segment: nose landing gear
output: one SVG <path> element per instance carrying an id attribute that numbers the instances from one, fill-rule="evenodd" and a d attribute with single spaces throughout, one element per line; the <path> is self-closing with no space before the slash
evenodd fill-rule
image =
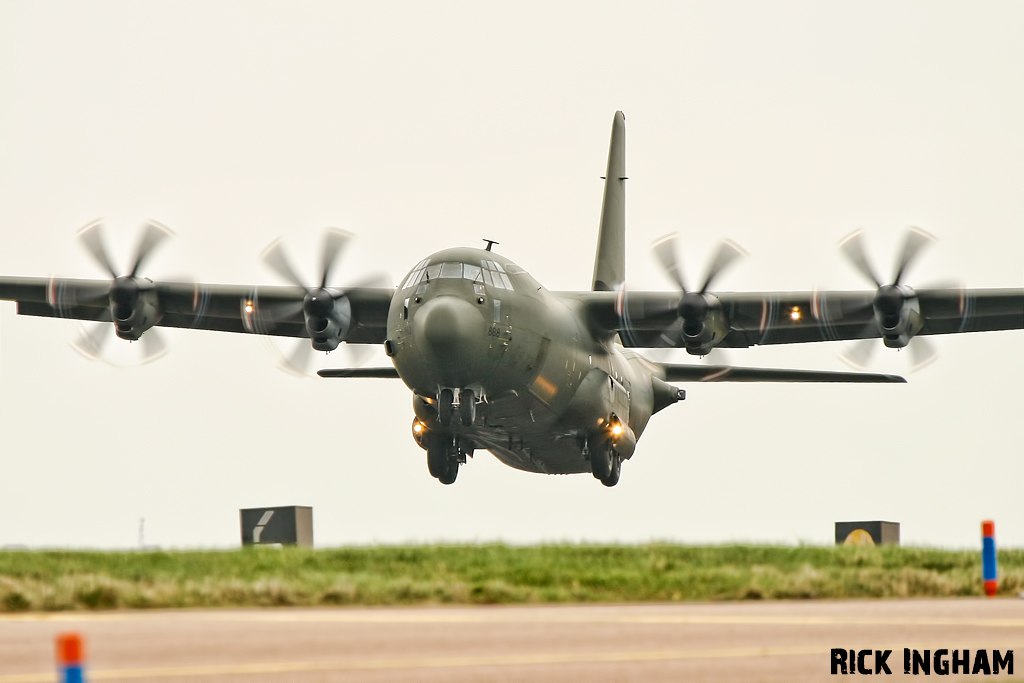
<path id="1" fill-rule="evenodd" d="M 440 390 L 438 397 L 438 406 L 437 410 L 438 420 L 444 427 L 450 425 L 454 410 L 454 391 L 448 387 Z"/>
<path id="2" fill-rule="evenodd" d="M 462 424 L 466 427 L 470 427 L 474 424 L 476 416 L 476 397 L 473 389 L 463 389 L 460 393 L 459 411 Z"/>
<path id="3" fill-rule="evenodd" d="M 478 384 L 470 388 L 457 388 L 445 387 L 438 390 L 436 402 L 436 419 L 440 426 L 432 429 L 430 422 L 414 422 L 414 435 L 418 444 L 427 451 L 428 468 L 431 475 L 444 484 L 452 484 L 456 479 L 460 465 L 465 464 L 468 458 L 473 456 L 474 445 L 469 435 L 459 436 L 464 428 L 471 428 L 475 424 L 478 402 L 485 401 L 484 394 Z"/>
<path id="4" fill-rule="evenodd" d="M 475 424 L 477 397 L 476 392 L 469 388 L 458 390 L 450 388 L 443 388 L 438 392 L 437 407 L 438 420 L 442 426 L 449 426 L 457 408 L 461 424 L 466 427 L 471 427 Z"/>

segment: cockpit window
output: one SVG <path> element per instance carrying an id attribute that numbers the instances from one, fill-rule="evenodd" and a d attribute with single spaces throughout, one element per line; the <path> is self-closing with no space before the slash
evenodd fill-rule
<path id="1" fill-rule="evenodd" d="M 463 263 L 444 263 L 441 265 L 440 276 L 442 278 L 461 278 L 463 275 Z"/>
<path id="2" fill-rule="evenodd" d="M 421 262 L 409 275 L 402 285 L 402 289 L 410 288 L 420 283 L 440 278 L 455 279 L 461 278 L 475 282 L 483 282 L 490 286 L 501 289 L 514 290 L 513 285 L 501 265 L 493 261 L 483 260 L 481 266 L 453 262 L 437 263 L 431 265 Z"/>
<path id="3" fill-rule="evenodd" d="M 430 259 L 424 259 L 416 265 L 405 281 L 402 285 L 402 289 L 410 287 L 419 282 L 423 275 L 425 267 L 426 267 Z"/>

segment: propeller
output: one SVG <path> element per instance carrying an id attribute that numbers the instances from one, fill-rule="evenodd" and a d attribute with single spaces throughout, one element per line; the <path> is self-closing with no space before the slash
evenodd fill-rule
<path id="1" fill-rule="evenodd" d="M 290 351 L 285 354 L 274 342 L 267 339 L 272 351 L 279 359 L 279 367 L 288 373 L 303 377 L 314 376 L 310 371 L 315 349 L 304 339 L 298 340 Z M 348 356 L 347 366 L 359 368 L 364 365 L 375 350 L 375 346 L 368 344 L 345 344 L 344 351 Z"/>
<path id="2" fill-rule="evenodd" d="M 325 231 L 319 266 L 319 283 L 311 286 L 299 276 L 288 255 L 281 239 L 276 240 L 262 254 L 263 263 L 285 280 L 303 290 L 305 295 L 302 301 L 268 306 L 266 311 L 271 329 L 280 320 L 290 318 L 302 311 L 310 343 L 302 339 L 289 353 L 283 354 L 274 347 L 281 359 L 282 368 L 295 374 L 308 375 L 314 350 L 333 351 L 344 338 L 352 322 L 351 307 L 347 295 L 350 288 L 332 290 L 327 288 L 332 272 L 353 238 L 351 233 L 333 227 Z M 364 362 L 373 349 L 361 344 L 345 345 L 356 364 Z M 352 287 L 381 286 L 383 276 L 375 275 L 361 281 Z"/>
<path id="3" fill-rule="evenodd" d="M 656 241 L 652 246 L 653 254 L 665 273 L 677 286 L 682 294 L 677 307 L 678 316 L 682 319 L 682 332 L 686 337 L 697 338 L 704 332 L 706 319 L 711 309 L 712 303 L 707 293 L 715 280 L 737 259 L 747 254 L 744 250 L 732 241 L 726 239 L 720 244 L 716 253 L 708 267 L 706 275 L 699 289 L 693 290 L 687 287 L 680 262 L 677 257 L 676 234 L 670 234 Z"/>
<path id="4" fill-rule="evenodd" d="M 895 329 L 901 323 L 905 305 L 917 297 L 911 289 L 902 284 L 909 267 L 917 260 L 922 250 L 936 239 L 933 235 L 912 226 L 907 229 L 902 247 L 895 265 L 891 284 L 884 284 L 868 258 L 864 246 L 863 230 L 858 229 L 839 242 L 840 250 L 856 269 L 860 273 L 876 287 L 875 297 L 866 309 L 874 311 L 876 320 L 872 321 L 865 331 L 873 337 L 856 341 L 840 358 L 859 369 L 867 365 L 877 345 L 873 334 L 880 332 L 879 323 L 890 329 Z M 935 360 L 936 352 L 934 345 L 922 337 L 911 336 L 905 344 L 911 354 L 913 369 L 917 369 Z"/>
<path id="5" fill-rule="evenodd" d="M 166 343 L 157 329 L 152 327 L 139 329 L 135 314 L 142 301 L 151 296 L 152 288 L 151 282 L 138 276 L 143 265 L 161 243 L 173 233 L 170 229 L 154 221 L 147 222 L 144 226 L 130 263 L 127 274 L 119 274 L 107 250 L 101 221 L 97 220 L 84 227 L 78 234 L 79 242 L 99 266 L 111 276 L 110 285 L 106 292 L 98 292 L 93 301 L 107 300 L 107 308 L 97 321 L 104 323 L 113 323 L 114 334 L 130 341 L 141 340 L 143 349 L 141 359 L 143 363 L 154 360 L 166 352 Z M 83 329 L 73 347 L 87 357 L 111 361 L 102 354 L 111 328 L 102 323 L 89 330 Z"/>

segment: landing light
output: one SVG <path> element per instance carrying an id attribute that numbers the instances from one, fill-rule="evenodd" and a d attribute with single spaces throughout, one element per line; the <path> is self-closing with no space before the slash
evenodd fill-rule
<path id="1" fill-rule="evenodd" d="M 416 423 L 413 427 L 413 432 L 417 434 L 421 433 L 423 431 L 424 427 L 422 423 Z"/>
<path id="2" fill-rule="evenodd" d="M 248 313 L 252 313 L 254 309 L 253 304 L 251 301 L 247 301 L 245 307 L 245 312 Z"/>
<path id="3" fill-rule="evenodd" d="M 622 424 L 617 423 L 612 427 L 612 431 L 611 429 L 613 435 L 617 436 L 621 435 L 623 429 L 621 425 Z"/>
<path id="4" fill-rule="evenodd" d="M 788 316 L 794 321 L 799 321 L 803 315 L 799 306 L 793 306 Z"/>

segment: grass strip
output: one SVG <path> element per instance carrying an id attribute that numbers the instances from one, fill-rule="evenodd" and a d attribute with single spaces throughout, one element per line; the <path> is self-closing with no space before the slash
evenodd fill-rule
<path id="1" fill-rule="evenodd" d="M 0 612 L 156 608 L 347 605 L 375 605 L 746 600 L 757 599 L 931 597 L 982 595 L 980 552 L 894 547 L 816 547 L 640 545 L 636 546 L 552 545 L 521 547 L 485 543 L 478 545 L 337 548 L 314 550 L 295 548 L 165 552 L 0 551 Z M 1024 550 L 1001 550 L 998 555 L 1001 594 L 1016 595 L 1024 589 Z"/>

